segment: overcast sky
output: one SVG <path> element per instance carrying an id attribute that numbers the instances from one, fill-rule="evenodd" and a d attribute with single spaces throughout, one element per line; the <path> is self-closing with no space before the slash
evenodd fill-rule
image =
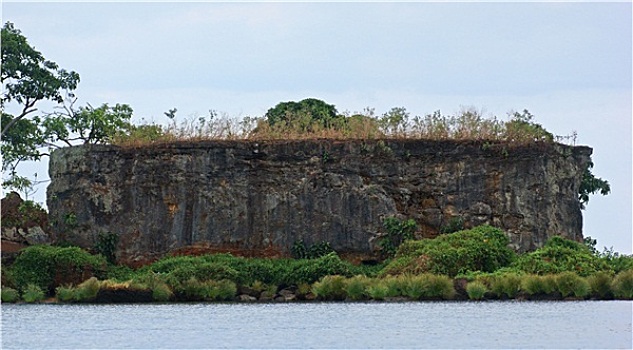
<path id="1" fill-rule="evenodd" d="M 484 115 L 504 118 L 510 110 L 528 109 L 547 130 L 563 136 L 578 131 L 577 143 L 594 147 L 594 174 L 609 180 L 613 193 L 607 197 L 592 196 L 584 216 L 584 235 L 598 239 L 599 248 L 612 245 L 616 251 L 631 254 L 632 218 L 632 10 L 630 2 L 614 3 L 200 3 L 21 3 L 4 1 L 2 5 L 2 21 L 11 21 L 46 58 L 80 74 L 79 104 L 126 103 L 133 107 L 136 120 L 166 121 L 162 113 L 176 106 L 179 118 L 206 113 L 210 108 L 236 117 L 261 116 L 279 102 L 315 97 L 335 105 L 339 111 L 359 111 L 372 106 L 379 115 L 394 107 L 404 106 L 413 115 L 424 115 L 439 109 L 448 115 L 471 106 L 484 111 Z M 40 179 L 46 177 L 46 164 L 26 165 L 20 169 L 25 175 L 37 171 Z M 45 190 L 41 188 L 35 196 L 37 201 L 45 202 Z"/>

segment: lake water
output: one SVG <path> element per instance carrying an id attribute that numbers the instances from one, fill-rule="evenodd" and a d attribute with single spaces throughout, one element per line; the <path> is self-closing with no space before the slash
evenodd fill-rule
<path id="1" fill-rule="evenodd" d="M 203 304 L 144 304 L 106 305 L 2 304 L 2 349 L 71 348 L 171 348 L 449 348 L 632 348 L 632 327 L 633 301 L 539 302 L 508 302 L 426 302 L 378 303 Z"/>

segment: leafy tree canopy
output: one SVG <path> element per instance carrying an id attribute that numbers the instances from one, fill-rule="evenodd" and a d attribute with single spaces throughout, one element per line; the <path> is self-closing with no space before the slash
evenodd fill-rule
<path id="1" fill-rule="evenodd" d="M 332 126 L 335 120 L 339 119 L 335 106 L 325 103 L 324 101 L 312 98 L 308 98 L 298 102 L 292 101 L 278 103 L 275 107 L 269 109 L 265 115 L 265 117 L 271 126 L 283 123 L 287 125 L 297 122 L 305 121 L 307 125 L 316 122 L 327 128 Z"/>
<path id="2" fill-rule="evenodd" d="M 77 99 L 73 93 L 80 80 L 78 73 L 60 68 L 56 63 L 45 59 L 43 54 L 30 45 L 26 37 L 10 22 L 6 22 L 1 31 L 1 53 L 2 59 L 1 70 L 2 96 L 0 100 L 1 114 L 1 134 L 2 170 L 8 172 L 8 178 L 4 177 L 3 186 L 18 188 L 28 188 L 31 183 L 28 179 L 17 175 L 16 168 L 21 161 L 30 160 L 36 161 L 48 154 L 41 149 L 48 147 L 59 147 L 54 143 L 61 140 L 68 145 L 81 141 L 85 143 L 100 143 L 109 142 L 116 133 L 128 128 L 132 110 L 129 106 L 117 104 L 114 108 L 105 104 L 98 108 L 90 106 L 74 109 L 73 106 Z M 36 104 L 42 101 L 50 101 L 57 105 L 52 113 L 37 113 Z M 19 112 L 13 114 L 6 112 L 6 107 L 10 104 L 18 108 L 11 108 Z"/>

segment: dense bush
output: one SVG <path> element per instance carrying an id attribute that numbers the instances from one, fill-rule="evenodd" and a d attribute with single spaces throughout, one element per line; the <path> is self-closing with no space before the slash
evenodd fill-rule
<path id="1" fill-rule="evenodd" d="M 478 281 L 474 281 L 467 284 L 466 290 L 469 298 L 473 300 L 482 300 L 485 294 L 488 290 L 486 286 L 483 282 Z"/>
<path id="2" fill-rule="evenodd" d="M 101 276 L 104 275 L 107 265 L 106 259 L 99 255 L 92 255 L 85 251 L 77 247 L 58 247 L 43 245 L 33 246 L 24 248 L 11 267 L 11 273 L 17 288 L 23 290 L 29 284 L 34 284 L 40 287 L 45 292 L 52 292 L 59 284 L 72 283 L 79 283 L 91 275 Z"/>
<path id="3" fill-rule="evenodd" d="M 595 274 L 588 277 L 587 281 L 590 287 L 592 296 L 597 298 L 604 299 L 610 299 L 613 297 L 613 293 L 611 289 L 611 283 L 613 279 L 612 275 L 606 272 L 600 271 Z"/>
<path id="4" fill-rule="evenodd" d="M 556 279 L 558 290 L 563 297 L 568 297 L 574 295 L 575 297 L 582 298 L 586 297 L 590 292 L 590 287 L 588 282 L 584 278 L 579 276 L 573 272 L 566 271 L 559 274 Z"/>
<path id="5" fill-rule="evenodd" d="M 34 284 L 28 284 L 24 290 L 22 294 L 22 298 L 25 302 L 30 303 L 38 302 L 44 299 L 45 295 L 44 291 L 38 285 Z"/>
<path id="6" fill-rule="evenodd" d="M 345 289 L 348 298 L 352 300 L 364 300 L 368 298 L 368 294 L 367 289 L 371 285 L 372 281 L 371 279 L 363 275 L 358 275 L 346 280 Z"/>
<path id="7" fill-rule="evenodd" d="M 312 289 L 313 292 L 316 297 L 321 300 L 345 300 L 347 295 L 346 290 L 346 280 L 344 276 L 336 275 L 330 275 L 324 277 L 319 281 L 314 283 Z"/>
<path id="8" fill-rule="evenodd" d="M 581 276 L 588 276 L 599 271 L 610 270 L 609 266 L 605 260 L 593 254 L 588 247 L 580 243 L 556 236 L 551 238 L 546 242 L 545 246 L 533 252 L 527 253 L 522 255 L 514 262 L 513 267 L 526 273 L 539 274 L 555 274 L 567 271 L 574 272 Z"/>
<path id="9" fill-rule="evenodd" d="M 13 303 L 18 301 L 19 299 L 19 292 L 16 290 L 12 288 L 3 286 L 0 293 L 1 295 L 1 300 L 4 304 L 4 302 Z"/>
<path id="10" fill-rule="evenodd" d="M 478 271 L 491 272 L 508 265 L 514 260 L 515 254 L 508 246 L 509 240 L 505 233 L 499 229 L 485 225 L 468 230 L 461 231 L 451 234 L 441 235 L 434 239 L 426 239 L 415 241 L 406 241 L 399 248 L 395 258 L 383 271 L 382 275 L 392 274 L 393 275 L 407 273 L 417 274 L 427 272 L 442 275 L 454 276 L 469 271 Z"/>
<path id="11" fill-rule="evenodd" d="M 633 299 L 633 269 L 621 272 L 613 279 L 611 287 L 614 295 L 618 298 L 625 299 Z"/>

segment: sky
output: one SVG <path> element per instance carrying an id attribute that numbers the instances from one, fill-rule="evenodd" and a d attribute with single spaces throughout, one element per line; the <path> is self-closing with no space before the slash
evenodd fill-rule
<path id="1" fill-rule="evenodd" d="M 584 213 L 584 235 L 598 239 L 598 248 L 609 247 L 624 254 L 632 254 L 632 50 L 632 3 L 599 3 L 544 2 L 538 3 L 344 2 L 295 3 L 277 2 L 221 3 L 213 2 L 177 3 L 151 2 L 132 3 L 106 2 L 31 3 L 3 1 L 1 22 L 11 21 L 46 58 L 80 74 L 82 80 L 76 92 L 78 104 L 127 103 L 134 109 L 135 121 L 167 122 L 163 113 L 175 107 L 180 118 L 204 115 L 211 109 L 236 117 L 261 116 L 278 102 L 317 98 L 335 105 L 339 111 L 358 112 L 369 106 L 379 115 L 394 107 L 404 107 L 413 115 L 425 115 L 438 110 L 451 115 L 471 106 L 491 117 L 506 118 L 509 112 L 528 109 L 546 129 L 557 135 L 579 134 L 576 143 L 593 147 L 594 174 L 610 181 L 612 192 L 609 196 L 592 196 Z M 26 175 L 38 172 L 38 180 L 47 178 L 47 163 L 21 165 L 20 172 Z M 36 201 L 45 202 L 45 182 L 34 195 Z"/>

